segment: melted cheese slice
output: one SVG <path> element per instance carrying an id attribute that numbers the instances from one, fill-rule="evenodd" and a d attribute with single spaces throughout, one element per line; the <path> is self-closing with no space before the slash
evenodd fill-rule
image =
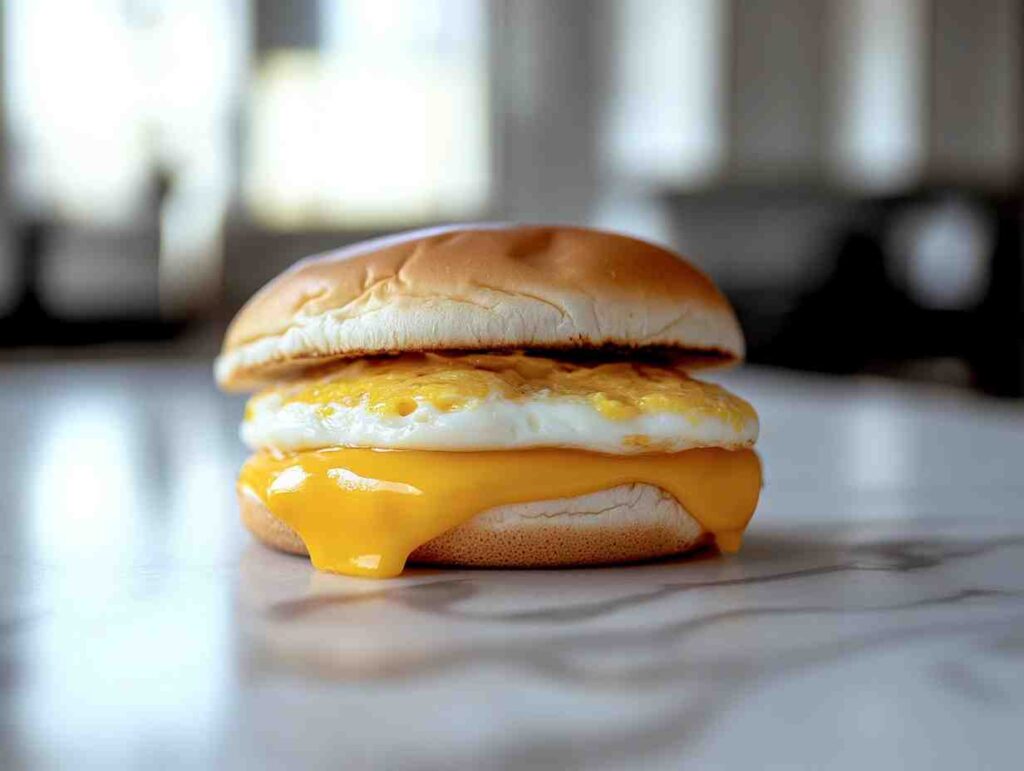
<path id="1" fill-rule="evenodd" d="M 619 456 L 564 449 L 542 449 L 476 452 L 382 451 L 366 449 L 335 448 L 294 453 L 258 452 L 243 466 L 238 485 L 256 495 L 274 515 L 300 535 L 317 569 L 351 575 L 390 577 L 401 573 L 410 552 L 486 510 L 502 505 L 573 497 L 632 483 L 648 483 L 670 492 L 726 552 L 738 550 L 742 533 L 755 510 L 761 487 L 761 466 L 757 455 L 751 450 L 697 449 L 677 453 Z"/>

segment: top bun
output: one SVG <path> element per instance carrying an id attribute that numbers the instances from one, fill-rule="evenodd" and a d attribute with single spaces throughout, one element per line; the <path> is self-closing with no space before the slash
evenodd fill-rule
<path id="1" fill-rule="evenodd" d="M 327 361 L 350 357 L 420 351 L 518 349 L 574 350 L 623 349 L 661 354 L 713 364 L 729 364 L 743 358 L 743 336 L 730 305 L 708 277 L 671 251 L 630 237 L 580 227 L 479 224 L 421 230 L 361 243 L 300 261 L 261 289 L 238 313 L 229 328 L 215 369 L 219 384 L 230 390 L 248 390 Z"/>

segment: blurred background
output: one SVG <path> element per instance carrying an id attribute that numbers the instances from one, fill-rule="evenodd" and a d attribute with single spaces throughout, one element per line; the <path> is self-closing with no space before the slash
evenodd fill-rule
<path id="1" fill-rule="evenodd" d="M 348 756 L 364 767 L 511 766 L 520 758 L 614 765 L 636 747 L 639 767 L 674 742 L 694 758 L 743 726 L 779 742 L 772 725 L 812 726 L 813 740 L 795 751 L 828 765 L 976 767 L 1008 758 L 1021 703 L 1019 583 L 1013 570 L 1024 522 L 1024 0 L 0 0 L 0 768 L 244 767 L 330 764 Z M 581 222 L 675 246 L 714 276 L 741 314 L 752 363 L 722 380 L 758 408 L 767 481 L 743 560 L 692 566 L 699 578 L 667 619 L 661 599 L 693 579 L 561 574 L 547 592 L 525 575 L 444 579 L 456 593 L 348 585 L 258 547 L 237 522 L 234 479 L 248 451 L 237 436 L 243 400 L 215 390 L 211 365 L 230 317 L 257 288 L 299 257 L 388 232 L 444 222 L 482 220 Z M 639 655 L 643 706 L 623 678 Z M 527 664 L 536 645 L 561 653 Z M 419 650 L 436 652 L 436 664 L 415 664 Z"/>
<path id="2" fill-rule="evenodd" d="M 946 383 L 1009 397 L 1024 395 L 1024 249 L 1024 3 L 1013 0 L 138 0 L 3 0 L 0 47 L 0 358 L 22 359 L 132 354 L 211 357 L 233 312 L 264 282 L 300 256 L 385 232 L 445 221 L 488 219 L 588 223 L 656 240 L 682 250 L 712 274 L 736 304 L 747 332 L 752 362 L 824 372 L 863 372 Z"/>

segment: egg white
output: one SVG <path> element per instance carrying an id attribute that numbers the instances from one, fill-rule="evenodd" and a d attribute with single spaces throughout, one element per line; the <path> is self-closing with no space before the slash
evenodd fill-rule
<path id="1" fill-rule="evenodd" d="M 652 450 L 672 452 L 702 447 L 742 448 L 752 446 L 758 437 L 757 418 L 735 421 L 712 416 L 671 413 L 649 413 L 621 420 L 608 419 L 587 403 L 566 398 L 545 397 L 511 400 L 494 395 L 474 406 L 445 412 L 424 401 L 408 416 L 381 416 L 361 406 L 349 407 L 334 403 L 331 410 L 322 409 L 324 405 L 286 401 L 276 394 L 255 400 L 241 429 L 241 438 L 251 449 L 272 448 L 288 451 L 313 449 L 336 446 L 451 451 L 519 449 L 543 447 L 565 447 L 615 454 L 634 454 Z M 633 437 L 644 436 L 648 445 L 638 445 Z"/>

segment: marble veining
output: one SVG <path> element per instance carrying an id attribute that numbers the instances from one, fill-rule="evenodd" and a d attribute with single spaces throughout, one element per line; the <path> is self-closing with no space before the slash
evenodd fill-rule
<path id="1" fill-rule="evenodd" d="M 682 559 L 601 569 L 534 571 L 412 569 L 398 579 L 376 582 L 315 573 L 303 559 L 269 551 L 251 541 L 236 524 L 230 481 L 244 454 L 233 433 L 241 403 L 214 392 L 202 362 L 0 366 L 0 418 L 11 440 L 0 445 L 0 479 L 8 493 L 0 507 L 0 767 L 5 768 L 573 768 L 1010 768 L 1017 764 L 1024 695 L 1024 408 L 915 387 L 748 372 L 729 384 L 761 409 L 768 484 L 760 511 L 739 556 L 702 552 Z M 38 394 L 39 404 L 24 410 L 23 393 Z"/>
<path id="2" fill-rule="evenodd" d="M 815 538 L 803 538 L 803 528 L 752 538 L 750 559 L 710 555 L 654 565 L 545 574 L 480 571 L 472 573 L 415 575 L 399 586 L 352 591 L 349 579 L 314 577 L 301 595 L 260 605 L 256 616 L 266 659 L 296 676 L 342 683 L 432 681 L 491 666 L 514 678 L 537 679 L 604 700 L 642 690 L 659 702 L 667 691 L 678 696 L 653 719 L 629 730 L 616 723 L 595 736 L 590 725 L 544 735 L 543 741 L 510 741 L 493 750 L 493 766 L 544 765 L 558 758 L 586 767 L 613 766 L 697 753 L 704 735 L 728 724 L 730 706 L 794 674 L 824 667 L 842 667 L 844 661 L 891 651 L 913 658 L 915 647 L 940 641 L 954 649 L 965 645 L 980 659 L 927 660 L 933 687 L 947 696 L 1024 713 L 1024 696 L 977 670 L 989 666 L 995 650 L 1018 675 L 1024 670 L 1024 571 L 1024 536 L 1012 533 L 977 537 L 947 524 L 945 530 L 907 523 L 901 536 L 851 543 L 820 528 Z M 401 619 L 372 649 L 336 644 L 333 655 L 323 655 L 330 646 L 316 630 L 339 630 L 365 616 L 382 616 L 392 611 Z M 435 645 L 420 639 L 422 623 L 459 625 Z M 583 595 L 552 602 L 541 597 L 541 581 L 550 590 Z M 307 635 L 297 633 L 298 621 L 307 625 Z M 430 756 L 424 768 L 444 760 Z"/>
<path id="3" fill-rule="evenodd" d="M 338 604 L 387 598 L 438 614 L 457 618 L 511 622 L 538 622 L 563 623 L 595 618 L 625 607 L 633 607 L 684 592 L 741 585 L 758 585 L 778 581 L 789 581 L 846 572 L 869 571 L 903 572 L 937 567 L 952 559 L 982 555 L 997 549 L 1024 549 L 1024 536 L 1008 536 L 976 541 L 929 540 L 881 542 L 852 547 L 847 554 L 838 551 L 829 557 L 843 559 L 839 563 L 814 566 L 753 576 L 718 580 L 671 583 L 637 594 L 611 600 L 567 605 L 549 609 L 502 612 L 465 612 L 454 606 L 458 601 L 472 598 L 487 590 L 481 582 L 466 578 L 433 581 L 406 587 L 384 588 L 378 593 L 352 596 L 342 592 L 335 595 L 316 595 L 277 603 L 266 611 L 271 618 L 285 620 L 303 617 Z M 670 561 L 677 566 L 701 559 L 730 559 L 709 551 L 701 554 Z M 622 567 L 604 569 L 622 571 Z"/>

